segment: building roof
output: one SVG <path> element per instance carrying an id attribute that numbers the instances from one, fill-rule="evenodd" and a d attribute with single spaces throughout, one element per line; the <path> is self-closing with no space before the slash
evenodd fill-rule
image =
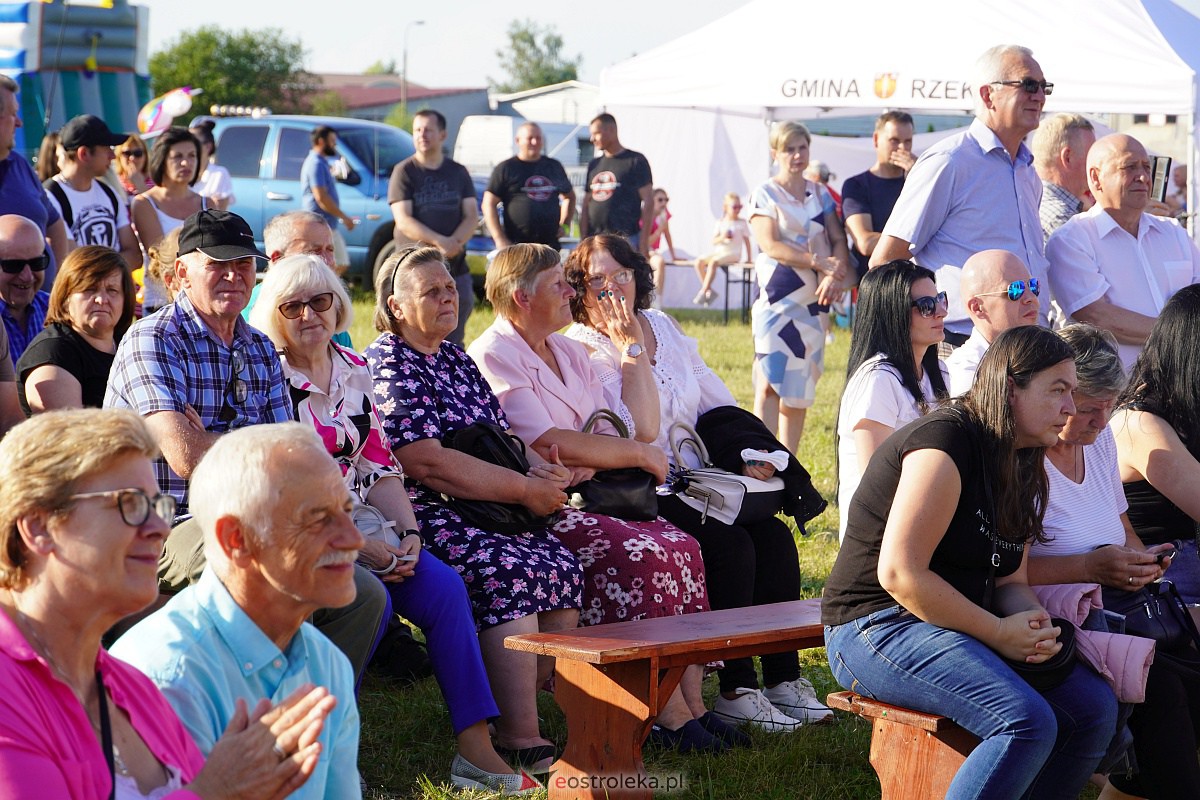
<path id="1" fill-rule="evenodd" d="M 402 80 L 396 75 L 359 75 L 335 73 L 322 73 L 316 75 L 324 89 L 336 93 L 348 109 L 383 106 L 400 103 L 402 92 Z M 485 87 L 466 87 L 432 88 L 409 81 L 407 97 L 409 104 L 447 96 L 487 91 Z"/>

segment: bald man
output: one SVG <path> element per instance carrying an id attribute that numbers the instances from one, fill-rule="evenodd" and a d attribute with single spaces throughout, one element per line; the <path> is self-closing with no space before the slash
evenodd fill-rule
<path id="1" fill-rule="evenodd" d="M 1200 252 L 1177 222 L 1147 214 L 1152 180 L 1152 162 L 1143 145 L 1128 135 L 1114 134 L 1098 139 L 1087 155 L 1087 181 L 1097 205 L 1073 218 L 1052 234 L 1045 247 L 1049 263 L 1049 281 L 1054 297 L 1067 316 L 1111 331 L 1119 341 L 1121 358 L 1127 369 L 1133 364 L 1164 304 L 1180 288 L 1200 281 Z"/>
<path id="2" fill-rule="evenodd" d="M 965 261 L 960 285 L 966 309 L 974 327 L 971 335 L 963 346 L 956 349 L 946 360 L 950 381 L 949 387 L 952 395 L 962 394 L 970 389 L 979 363 L 990 344 L 998 335 L 1011 328 L 1038 324 L 1040 286 L 1019 257 L 1005 250 L 993 249 L 974 254 Z"/>
<path id="3" fill-rule="evenodd" d="M 41 290 L 49 263 L 46 241 L 36 223 L 24 217 L 11 214 L 0 216 L 0 257 L 3 261 L 3 269 L 0 273 L 0 317 L 3 321 L 7 337 L 9 354 L 14 365 L 30 342 L 43 329 L 48 307 L 49 294 Z"/>

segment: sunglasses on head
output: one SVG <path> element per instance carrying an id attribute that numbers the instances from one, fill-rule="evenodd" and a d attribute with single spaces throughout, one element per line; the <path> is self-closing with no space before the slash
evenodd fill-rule
<path id="1" fill-rule="evenodd" d="M 47 252 L 43 252 L 42 254 L 36 257 L 27 259 L 0 259 L 0 270 L 7 274 L 14 275 L 21 273 L 27 265 L 32 272 L 40 272 L 46 270 L 50 261 L 50 257 Z"/>
<path id="2" fill-rule="evenodd" d="M 912 300 L 911 306 L 916 309 L 922 317 L 928 318 L 934 316 L 940 306 L 943 309 L 947 309 L 948 305 L 947 293 L 943 291 L 933 296 L 923 296 Z"/>
<path id="3" fill-rule="evenodd" d="M 1009 299 L 1015 302 L 1020 300 L 1024 295 L 1027 289 L 1036 297 L 1040 295 L 1040 281 L 1036 278 L 1031 278 L 1027 281 L 1023 280 L 1018 280 L 1011 282 L 1007 288 L 1003 290 L 979 293 L 977 296 L 984 296 L 1007 295 Z"/>
<path id="4" fill-rule="evenodd" d="M 1054 83 L 1043 80 L 1039 81 L 1031 77 L 1026 77 L 1019 80 L 997 81 L 990 82 L 989 85 L 1013 86 L 1018 87 L 1023 91 L 1030 94 L 1036 94 L 1039 89 L 1043 91 L 1046 96 L 1050 96 L 1053 93 Z"/>
<path id="5" fill-rule="evenodd" d="M 297 300 L 286 302 L 278 306 L 278 310 L 282 316 L 288 319 L 297 319 L 302 315 L 305 305 L 318 313 L 326 311 L 333 305 L 333 292 L 326 292 L 314 296 L 306 301 Z"/>

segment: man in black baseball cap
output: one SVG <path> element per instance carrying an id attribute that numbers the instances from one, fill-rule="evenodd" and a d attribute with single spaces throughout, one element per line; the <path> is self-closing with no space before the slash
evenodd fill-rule
<path id="1" fill-rule="evenodd" d="M 252 230 L 242 217 L 231 212 L 212 209 L 205 209 L 187 218 L 180 230 L 178 257 L 197 251 L 211 260 L 219 262 L 245 258 L 260 258 L 267 261 L 267 256 L 256 247 Z"/>
<path id="2" fill-rule="evenodd" d="M 103 120 L 93 115 L 79 115 L 68 121 L 60 131 L 61 143 L 65 150 L 71 151 L 81 147 L 114 147 L 125 142 L 128 138 L 126 134 L 114 133 L 110 130 Z"/>

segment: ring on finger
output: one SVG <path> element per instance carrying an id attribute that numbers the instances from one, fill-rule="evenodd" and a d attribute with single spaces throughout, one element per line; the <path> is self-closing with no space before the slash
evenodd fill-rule
<path id="1" fill-rule="evenodd" d="M 286 759 L 287 755 L 278 742 L 277 740 L 273 745 L 272 750 L 278 757 L 281 762 Z"/>
<path id="2" fill-rule="evenodd" d="M 1134 581 L 1134 577 L 1130 576 L 1128 579 L 1128 583 L 1129 585 L 1133 585 Z"/>

